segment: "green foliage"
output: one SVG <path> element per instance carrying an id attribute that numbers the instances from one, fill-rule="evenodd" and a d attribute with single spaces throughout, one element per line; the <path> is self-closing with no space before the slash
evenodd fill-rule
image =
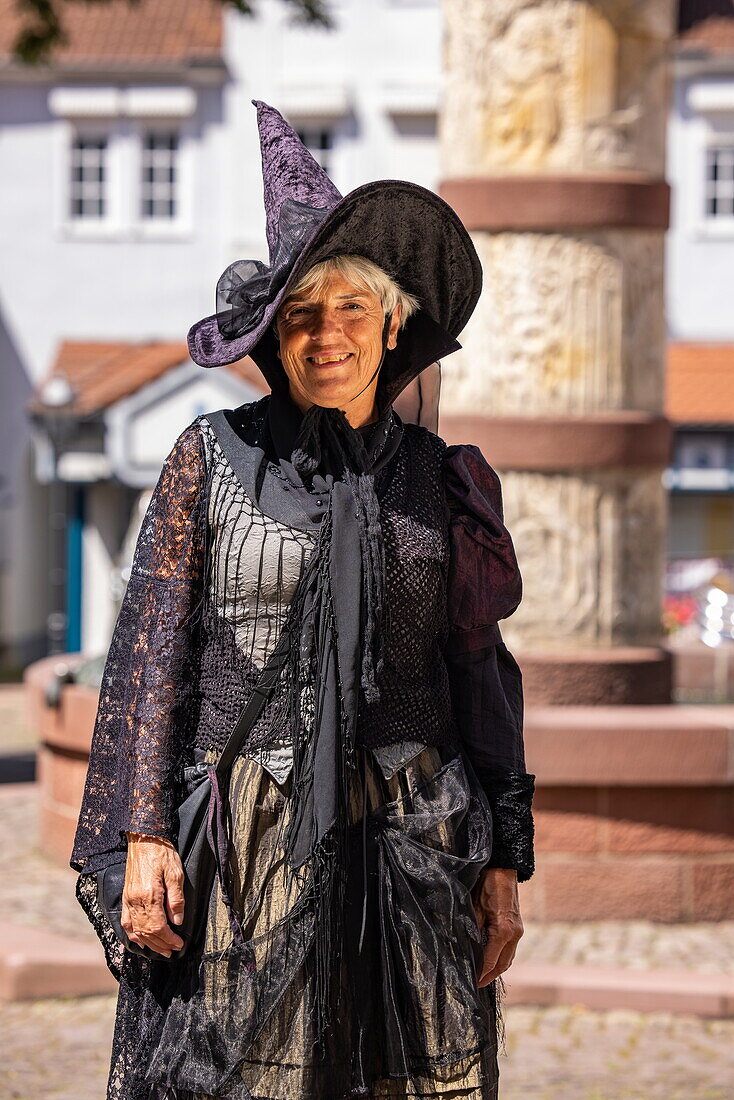
<path id="1" fill-rule="evenodd" d="M 67 44 L 68 40 L 65 35 L 53 0 L 18 0 L 17 6 L 19 10 L 27 15 L 14 44 L 13 55 L 15 59 L 29 65 L 38 64 L 48 59 L 49 52 L 54 46 Z"/>
<path id="2" fill-rule="evenodd" d="M 28 66 L 53 63 L 55 49 L 70 44 L 63 25 L 62 8 L 70 0 L 16 0 L 17 9 L 25 16 L 13 47 L 12 53 L 15 60 Z M 333 24 L 328 8 L 328 0 L 284 0 L 292 8 L 295 22 L 318 25 L 330 28 Z M 251 17 L 257 15 L 257 0 L 219 0 L 224 5 L 230 6 Z M 107 4 L 111 0 L 80 0 L 88 6 Z M 141 0 L 125 0 L 132 7 L 138 7 Z"/>

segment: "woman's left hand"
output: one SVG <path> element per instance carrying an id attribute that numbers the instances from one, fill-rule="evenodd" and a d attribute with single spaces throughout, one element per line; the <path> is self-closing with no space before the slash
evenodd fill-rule
<path id="1" fill-rule="evenodd" d="M 519 905 L 517 874 L 515 869 L 486 868 L 481 874 L 472 892 L 474 907 L 480 929 L 487 929 L 488 939 L 484 949 L 483 964 L 478 980 L 478 987 L 486 986 L 509 968 L 514 958 L 518 942 L 524 931 Z"/>

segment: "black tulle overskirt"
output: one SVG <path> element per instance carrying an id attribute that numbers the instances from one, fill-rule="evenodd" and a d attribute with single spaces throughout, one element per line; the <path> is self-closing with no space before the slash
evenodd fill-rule
<path id="1" fill-rule="evenodd" d="M 218 881 L 212 895 L 203 949 L 188 960 L 151 962 L 127 955 L 122 977 L 109 1094 L 117 1100 L 202 1100 L 216 1096 L 247 1100 L 344 1100 L 348 1097 L 463 1098 L 495 1100 L 498 1086 L 497 1050 L 500 1021 L 497 982 L 479 989 L 476 979 L 484 947 L 472 900 L 472 889 L 492 849 L 492 824 L 488 802 L 462 751 L 447 747 L 426 747 L 387 778 L 371 750 L 359 750 L 360 767 L 350 781 L 351 844 L 341 963 L 333 980 L 332 1022 L 327 1049 L 315 1046 L 311 1010 L 317 978 L 312 967 L 313 911 L 301 901 L 302 877 L 287 866 L 282 854 L 283 828 L 288 816 L 288 791 L 258 762 L 243 753 L 234 765 L 229 796 L 233 850 L 231 902 L 245 929 L 244 942 L 236 943 Z"/>

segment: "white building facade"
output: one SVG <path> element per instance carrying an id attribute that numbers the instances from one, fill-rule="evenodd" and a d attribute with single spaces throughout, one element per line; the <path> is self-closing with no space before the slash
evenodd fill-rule
<path id="1" fill-rule="evenodd" d="M 675 455 L 667 475 L 670 494 L 669 556 L 672 563 L 700 559 L 717 559 L 734 573 L 734 12 L 728 19 L 717 17 L 715 5 L 711 5 L 712 16 L 688 28 L 686 14 L 691 4 L 681 6 L 682 31 L 677 45 L 668 133 L 668 179 L 672 186 L 671 226 L 666 239 L 666 309 L 669 345 L 668 374 L 669 414 L 676 424 Z"/>
<path id="2" fill-rule="evenodd" d="M 680 53 L 675 66 L 676 78 L 668 132 L 668 179 L 672 186 L 671 227 L 667 236 L 667 312 L 669 337 L 674 340 L 734 341 L 734 306 L 731 299 L 734 286 L 734 42 L 731 56 L 690 56 L 687 50 Z"/>

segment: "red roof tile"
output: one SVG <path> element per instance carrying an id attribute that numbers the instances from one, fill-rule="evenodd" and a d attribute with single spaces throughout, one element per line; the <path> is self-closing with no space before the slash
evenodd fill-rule
<path id="1" fill-rule="evenodd" d="M 63 67 L 83 63 L 111 60 L 133 63 L 170 62 L 182 63 L 193 59 L 215 59 L 221 55 L 223 6 L 218 0 L 142 0 L 134 6 L 125 0 L 111 0 L 105 4 L 61 3 L 56 0 L 62 23 L 69 40 L 68 44 L 54 48 L 50 60 L 52 65 Z M 20 28 L 28 24 L 28 16 L 21 13 L 16 0 L 0 0 L 0 57 L 8 58 Z"/>
<path id="2" fill-rule="evenodd" d="M 679 0 L 677 21 L 678 35 L 677 42 L 678 52 L 699 51 L 712 54 L 734 53 L 734 0 Z"/>
<path id="3" fill-rule="evenodd" d="M 43 412 L 44 406 L 41 397 L 42 388 L 51 377 L 66 376 L 76 396 L 72 404 L 63 409 L 70 414 L 81 416 L 92 415 L 127 397 L 172 369 L 190 360 L 186 343 L 151 342 L 141 343 L 122 342 L 64 341 L 60 346 L 56 359 L 46 377 L 35 390 L 27 405 L 28 412 L 38 414 Z M 264 393 L 269 391 L 259 370 L 251 360 L 246 359 L 221 368 L 250 383 Z"/>
<path id="4" fill-rule="evenodd" d="M 679 49 L 702 51 L 717 55 L 734 53 L 734 15 L 730 18 L 713 16 L 695 25 L 679 36 L 677 41 Z"/>
<path id="5" fill-rule="evenodd" d="M 666 396 L 665 413 L 674 424 L 734 424 L 734 343 L 703 343 L 675 342 L 669 344 L 667 353 Z"/>
<path id="6" fill-rule="evenodd" d="M 694 25 L 713 16 L 734 18 L 734 0 L 679 0 L 677 15 L 677 26 L 679 33 L 683 33 Z"/>

